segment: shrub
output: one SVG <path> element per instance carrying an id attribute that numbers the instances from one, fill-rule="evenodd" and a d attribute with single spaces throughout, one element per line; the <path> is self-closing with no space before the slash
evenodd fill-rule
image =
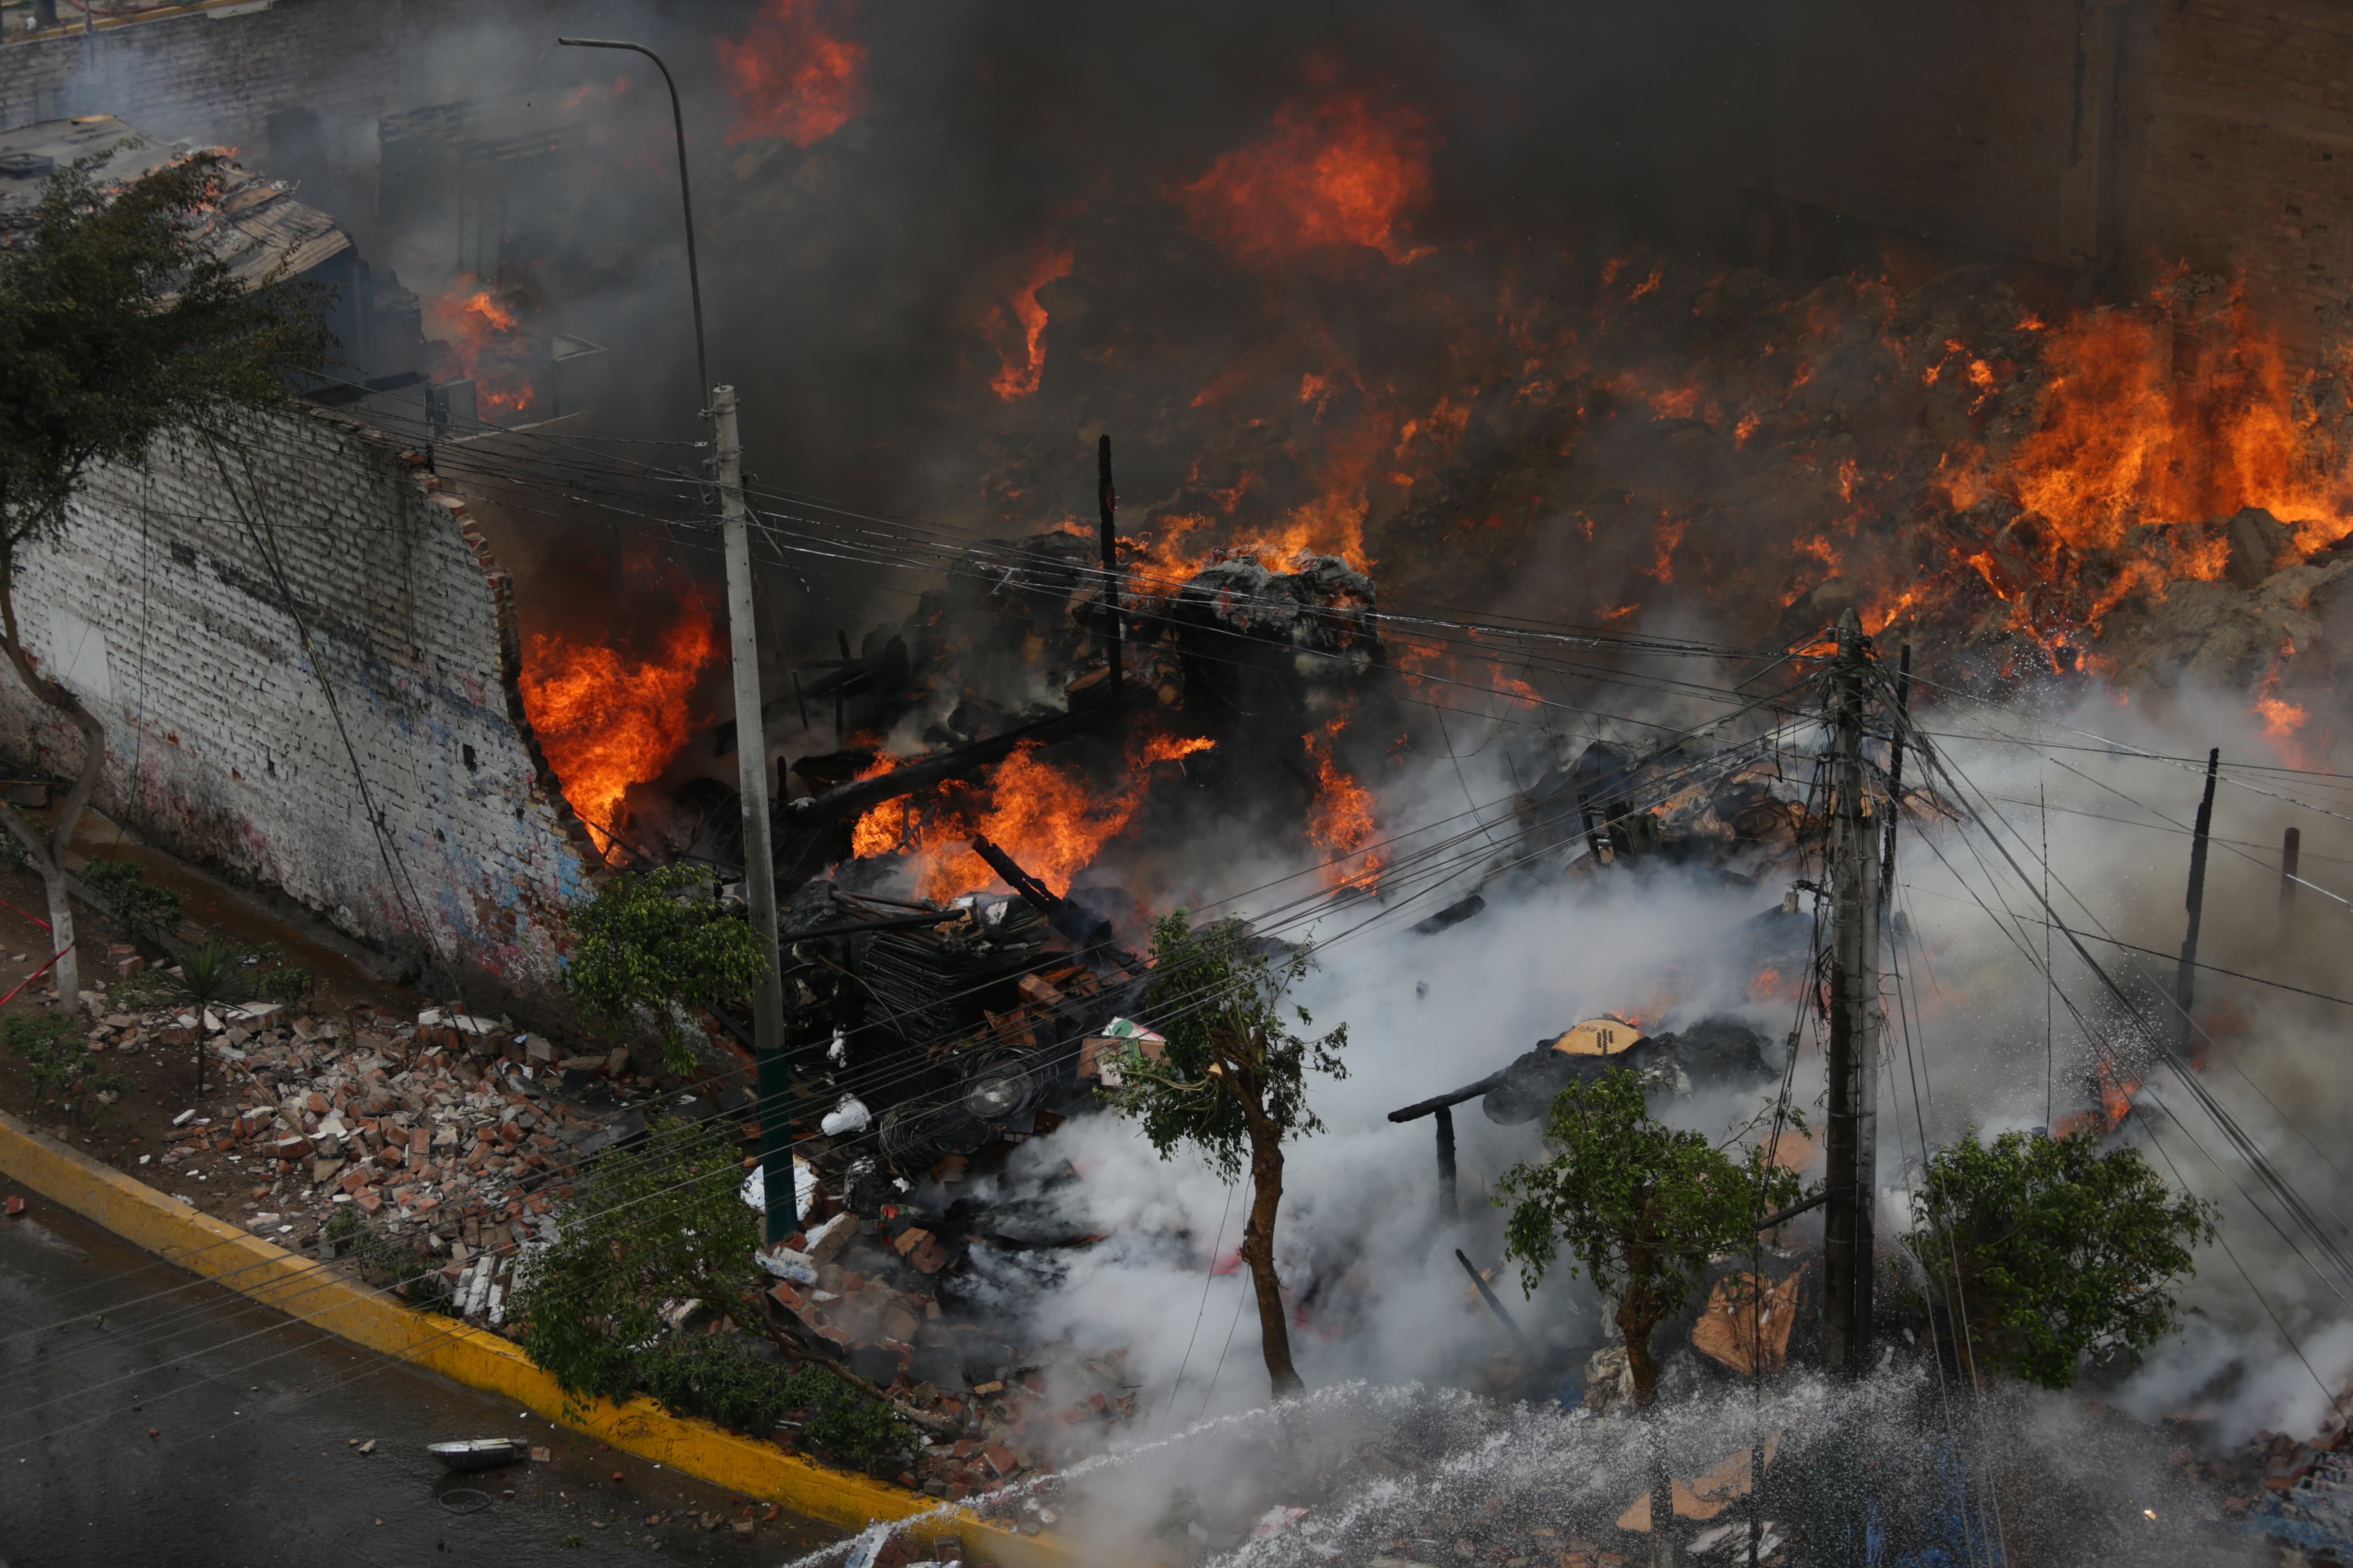
<path id="1" fill-rule="evenodd" d="M 61 1013 L 10 1015 L 0 1026 L 0 1037 L 14 1053 L 24 1059 L 36 1092 L 44 1096 L 63 1093 L 84 1068 L 86 1057 L 82 1040 L 71 1022 Z"/>
<path id="2" fill-rule="evenodd" d="M 178 930 L 182 916 L 182 900 L 178 892 L 149 883 L 142 867 L 126 860 L 91 860 L 81 872 L 81 879 L 103 900 L 117 921 L 133 940 L 158 948 Z"/>

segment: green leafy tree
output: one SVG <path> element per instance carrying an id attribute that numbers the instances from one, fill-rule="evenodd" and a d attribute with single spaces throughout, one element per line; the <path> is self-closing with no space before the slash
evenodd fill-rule
<path id="1" fill-rule="evenodd" d="M 1622 1067 L 1564 1089 L 1555 1100 L 1544 1132 L 1547 1156 L 1516 1165 L 1497 1183 L 1496 1204 L 1510 1205 L 1505 1254 L 1521 1263 L 1523 1284 L 1532 1292 L 1565 1253 L 1599 1290 L 1617 1300 L 1616 1321 L 1625 1342 L 1637 1408 L 1646 1411 L 1656 1403 L 1657 1370 L 1651 1340 L 1658 1325 L 1680 1310 L 1703 1282 L 1709 1258 L 1751 1240 L 1757 1219 L 1794 1200 L 1799 1184 L 1795 1175 L 1773 1164 L 1760 1145 L 1736 1160 L 1728 1149 L 1748 1128 L 1738 1129 L 1720 1146 L 1697 1131 L 1670 1128 L 1649 1112 L 1642 1073 Z M 1662 1454 L 1654 1448 L 1650 1460 L 1653 1562 L 1666 1562 L 1672 1486 Z"/>
<path id="2" fill-rule="evenodd" d="M 0 818 L 45 884 L 61 1000 L 78 1007 L 79 972 L 65 873 L 65 854 L 99 781 L 105 752 L 105 725 L 69 687 L 38 664 L 26 644 L 15 595 L 27 550 L 64 529 L 69 500 L 96 465 L 142 463 L 152 444 L 168 432 L 225 430 L 243 412 L 289 404 L 294 395 L 285 373 L 318 368 L 328 352 L 319 291 L 274 278 L 257 289 L 237 279 L 204 240 L 206 215 L 222 195 L 222 160 L 199 153 L 120 185 L 101 185 L 83 163 L 51 176 L 20 244 L 0 254 L 0 647 L 26 689 L 80 734 L 81 755 L 73 781 L 46 825 L 1 802 Z"/>
<path id="3" fill-rule="evenodd" d="M 1797 1176 L 1771 1163 L 1760 1146 L 1739 1158 L 1697 1131 L 1670 1128 L 1649 1112 L 1641 1072 L 1622 1067 L 1590 1081 L 1572 1084 L 1556 1098 L 1546 1127 L 1546 1157 L 1517 1164 L 1498 1182 L 1495 1203 L 1511 1208 L 1506 1228 L 1506 1254 L 1521 1264 L 1524 1284 L 1533 1291 L 1565 1252 L 1602 1293 L 1617 1300 L 1616 1321 L 1625 1341 L 1637 1405 L 1648 1407 L 1656 1398 L 1656 1364 L 1650 1343 L 1655 1326 L 1681 1310 L 1703 1281 L 1709 1258 L 1751 1240 L 1757 1218 L 1795 1201 Z"/>
<path id="4" fill-rule="evenodd" d="M 820 1370 L 866 1401 L 881 1401 L 886 1413 L 868 1417 L 867 1436 L 880 1440 L 871 1423 L 903 1421 L 947 1435 L 955 1424 L 904 1405 L 829 1357 L 823 1346 L 771 1320 L 754 1252 L 759 1242 L 759 1217 L 738 1196 L 743 1168 L 731 1127 L 665 1120 L 634 1150 L 608 1154 L 594 1165 L 556 1215 L 558 1240 L 525 1255 L 514 1297 L 525 1351 L 575 1398 L 623 1399 L 640 1389 L 715 1418 L 751 1420 L 746 1412 L 800 1402 L 792 1387 L 765 1392 L 755 1365 L 708 1363 L 668 1339 L 663 1310 L 693 1299 L 742 1331 L 765 1337 L 786 1359 Z M 857 1421 L 836 1413 L 847 1433 Z"/>
<path id="5" fill-rule="evenodd" d="M 2005 1372 L 2048 1389 L 2068 1389 L 2089 1352 L 2144 1350 L 2178 1327 L 2174 1287 L 2194 1272 L 2193 1247 L 2215 1237 L 2213 1205 L 2171 1190 L 2136 1148 L 2099 1151 L 2097 1135 L 2088 1131 L 2056 1139 L 2009 1131 L 1984 1144 L 1974 1129 L 1932 1157 L 1912 1199 L 1915 1229 L 1907 1238 L 1938 1302 L 1957 1306 L 1976 1370 Z"/>
<path id="6" fill-rule="evenodd" d="M 1246 1157 L 1253 1193 L 1240 1252 L 1252 1277 L 1271 1393 L 1279 1398 L 1303 1386 L 1293 1362 L 1274 1258 L 1275 1232 L 1283 1187 L 1285 1142 L 1323 1130 L 1306 1098 L 1310 1072 L 1345 1079 L 1345 1026 L 1310 1038 L 1293 1031 L 1290 1015 L 1304 1028 L 1314 1023 L 1305 1008 L 1283 1005 L 1285 994 L 1308 971 L 1309 950 L 1293 948 L 1278 963 L 1255 945 L 1246 924 L 1233 920 L 1194 929 L 1181 909 L 1155 922 L 1145 1010 L 1167 1040 L 1160 1060 L 1148 1060 L 1134 1047 L 1120 1066 L 1123 1084 L 1111 1100 L 1114 1110 L 1134 1120 L 1164 1160 L 1184 1146 L 1200 1152 L 1229 1184 L 1238 1179 Z"/>
<path id="7" fill-rule="evenodd" d="M 563 970 L 568 994 L 615 1028 L 649 1010 L 661 1032 L 666 1064 L 678 1072 L 691 1069 L 692 1058 L 678 1024 L 681 1008 L 739 1002 L 749 996 L 766 966 L 759 941 L 748 923 L 709 895 L 707 877 L 691 866 L 676 866 L 648 873 L 620 872 L 568 919 L 575 942 Z"/>

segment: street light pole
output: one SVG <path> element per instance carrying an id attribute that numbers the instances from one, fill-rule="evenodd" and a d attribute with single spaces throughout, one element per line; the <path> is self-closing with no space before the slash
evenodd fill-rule
<path id="1" fill-rule="evenodd" d="M 630 50 L 650 58 L 662 74 L 672 105 L 698 364 L 699 395 L 709 397 L 720 491 L 745 866 L 744 889 L 750 921 L 767 963 L 754 993 L 754 1042 L 757 1067 L 756 1091 L 762 1138 L 766 1239 L 773 1243 L 798 1229 L 792 1151 L 790 1077 L 784 1045 L 776 900 L 747 510 L 744 494 L 736 398 L 733 386 L 713 386 L 709 376 L 682 112 L 673 78 L 655 51 L 634 42 L 568 37 L 557 40 L 562 45 Z"/>
<path id="2" fill-rule="evenodd" d="M 708 369 L 694 222 L 691 208 L 691 189 L 680 100 L 674 81 L 665 64 L 654 51 L 643 45 L 626 41 L 561 37 L 556 41 L 563 46 L 621 49 L 638 53 L 652 60 L 662 75 L 672 105 L 674 135 L 681 184 L 686 251 L 698 361 L 698 396 L 709 396 L 712 385 Z"/>

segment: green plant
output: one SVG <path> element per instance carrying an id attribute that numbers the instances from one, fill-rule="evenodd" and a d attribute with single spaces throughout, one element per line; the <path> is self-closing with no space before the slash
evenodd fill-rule
<path id="1" fill-rule="evenodd" d="M 788 1360 L 807 1363 L 823 1378 L 872 1401 L 888 1395 L 769 1321 L 763 1285 L 751 1258 L 759 1239 L 757 1216 L 737 1195 L 743 1167 L 730 1127 L 666 1120 L 657 1122 L 638 1149 L 608 1153 L 589 1169 L 557 1215 L 557 1240 L 525 1256 L 510 1310 L 521 1321 L 524 1351 L 573 1398 L 619 1400 L 642 1388 L 687 1409 L 754 1415 L 772 1399 L 760 1371 L 701 1359 L 723 1352 L 691 1347 L 664 1349 L 663 1308 L 693 1298 L 749 1332 L 759 1332 Z M 949 1430 L 938 1417 L 907 1411 L 916 1424 Z"/>
<path id="2" fill-rule="evenodd" d="M 242 962 L 249 972 L 246 981 L 255 996 L 291 1007 L 307 1001 L 316 989 L 315 977 L 311 970 L 285 963 L 280 943 L 267 940 L 246 951 Z"/>
<path id="3" fill-rule="evenodd" d="M 889 1403 L 869 1397 L 824 1372 L 807 1366 L 788 1376 L 783 1387 L 786 1408 L 803 1408 L 802 1436 L 809 1444 L 859 1468 L 871 1467 L 878 1459 L 904 1454 L 914 1442 L 913 1429 Z"/>
<path id="4" fill-rule="evenodd" d="M 759 941 L 746 921 L 697 889 L 707 889 L 707 877 L 693 867 L 675 866 L 649 873 L 625 872 L 617 875 L 586 904 L 569 911 L 574 946 L 564 965 L 563 981 L 568 993 L 613 1028 L 650 1011 L 661 1034 L 666 1065 L 675 1071 L 691 1071 L 694 1063 L 678 1023 L 680 1007 L 740 1001 L 747 996 L 768 966 Z"/>
<path id="5" fill-rule="evenodd" d="M 792 1402 L 786 1393 L 787 1369 L 748 1353 L 742 1335 L 697 1333 L 677 1335 L 643 1357 L 635 1380 L 649 1395 L 675 1413 L 705 1417 L 725 1426 L 754 1434 L 766 1434 Z"/>
<path id="6" fill-rule="evenodd" d="M 2070 1388 L 2086 1353 L 2145 1349 L 2178 1327 L 2172 1288 L 2195 1271 L 2191 1247 L 2214 1238 L 2214 1205 L 2173 1192 L 2136 1148 L 2099 1152 L 2097 1135 L 2087 1131 L 2058 1139 L 2009 1131 L 1984 1144 L 1973 1128 L 1931 1158 L 1912 1199 L 1915 1229 L 1906 1239 L 1926 1274 L 1934 1302 L 1966 1323 L 1973 1372 L 2003 1371 L 2048 1389 Z"/>
<path id="7" fill-rule="evenodd" d="M 1110 1099 L 1114 1110 L 1135 1121 L 1164 1160 L 1182 1146 L 1198 1150 L 1229 1184 L 1238 1178 L 1247 1155 L 1252 1195 L 1240 1251 L 1253 1278 L 1264 1358 L 1276 1397 L 1301 1387 L 1290 1352 L 1287 1320 L 1273 1264 L 1274 1236 L 1283 1182 L 1282 1142 L 1322 1130 L 1304 1093 L 1309 1071 L 1345 1079 L 1345 1026 L 1310 1039 L 1293 1031 L 1282 1001 L 1310 964 L 1307 948 L 1291 949 L 1279 965 L 1257 949 L 1245 924 L 1231 920 L 1194 930 L 1181 909 L 1156 922 L 1154 931 L 1154 969 L 1145 1007 L 1166 1035 L 1163 1056 L 1155 1062 L 1132 1046 L 1120 1068 L 1124 1085 Z M 1306 1009 L 1293 1006 L 1298 1025 L 1313 1026 Z"/>
<path id="8" fill-rule="evenodd" d="M 242 955 L 237 948 L 216 937 L 188 948 L 178 967 L 180 973 L 174 987 L 176 997 L 193 1008 L 198 1019 L 195 1033 L 195 1093 L 203 1095 L 206 1052 L 204 1014 L 210 1008 L 243 1000 L 251 994 L 249 983 L 243 971 Z"/>
<path id="9" fill-rule="evenodd" d="M 216 211 L 225 195 L 224 160 L 210 153 L 171 160 L 130 182 L 101 184 L 90 159 L 54 173 L 0 262 L 0 650 L 33 698 L 79 733 L 80 752 L 71 784 L 45 823 L 0 802 L 0 822 L 41 877 L 57 952 L 58 994 L 71 1011 L 80 987 L 64 860 L 103 766 L 107 733 L 102 719 L 27 647 L 14 594 L 26 552 L 63 527 L 69 503 L 93 466 L 110 462 L 134 468 L 166 433 L 227 431 L 250 410 L 290 405 L 297 395 L 286 371 L 317 369 L 328 357 L 323 290 L 272 274 L 258 288 L 238 278 L 216 246 Z"/>
<path id="10" fill-rule="evenodd" d="M 0 1025 L 0 1035 L 13 1052 L 26 1061 L 27 1074 L 37 1095 L 62 1095 L 84 1068 L 86 1055 L 82 1041 L 70 1021 L 62 1013 L 9 1014 Z"/>
<path id="11" fill-rule="evenodd" d="M 1649 1406 L 1656 1396 L 1656 1366 L 1650 1342 L 1656 1325 L 1680 1310 L 1702 1280 L 1709 1258 L 1751 1240 L 1757 1218 L 1795 1200 L 1799 1186 L 1796 1175 L 1771 1163 L 1761 1145 L 1737 1160 L 1727 1151 L 1745 1127 L 1719 1147 L 1700 1132 L 1670 1128 L 1649 1113 L 1641 1073 L 1622 1067 L 1588 1082 L 1572 1083 L 1555 1099 L 1546 1127 L 1546 1157 L 1519 1163 L 1497 1182 L 1495 1204 L 1510 1207 L 1505 1254 L 1520 1263 L 1525 1287 L 1532 1292 L 1565 1251 L 1599 1289 L 1617 1299 L 1616 1321 L 1626 1342 L 1637 1405 Z"/>
<path id="12" fill-rule="evenodd" d="M 100 897 L 129 936 L 152 947 L 162 948 L 166 938 L 176 933 L 182 916 L 182 900 L 176 891 L 150 883 L 142 868 L 129 860 L 108 859 L 88 862 L 80 876 Z"/>
<path id="13" fill-rule="evenodd" d="M 131 1079 L 118 1071 L 89 1071 L 89 1051 L 71 1022 L 62 1013 L 11 1014 L 0 1025 L 0 1037 L 26 1064 L 28 1078 L 37 1096 L 70 1099 L 69 1116 L 79 1123 L 90 1107 L 102 1103 L 100 1095 L 119 1096 L 131 1089 Z"/>
<path id="14" fill-rule="evenodd" d="M 1504 1253 L 1520 1263 L 1524 1287 L 1532 1293 L 1565 1249 L 1599 1290 L 1617 1299 L 1616 1321 L 1625 1342 L 1637 1408 L 1647 1411 L 1656 1400 L 1657 1370 L 1651 1342 L 1658 1325 L 1681 1309 L 1703 1279 L 1710 1258 L 1753 1239 L 1757 1219 L 1795 1200 L 1797 1176 L 1773 1164 L 1760 1143 L 1737 1161 L 1726 1151 L 1748 1128 L 1736 1129 L 1720 1147 L 1697 1131 L 1668 1128 L 1647 1110 L 1644 1074 L 1620 1067 L 1592 1081 L 1573 1083 L 1556 1097 L 1545 1129 L 1546 1158 L 1518 1163 L 1497 1182 L 1495 1204 L 1509 1206 Z M 1653 1444 L 1649 1460 L 1654 1562 L 1660 1561 L 1673 1502 L 1664 1454 Z"/>

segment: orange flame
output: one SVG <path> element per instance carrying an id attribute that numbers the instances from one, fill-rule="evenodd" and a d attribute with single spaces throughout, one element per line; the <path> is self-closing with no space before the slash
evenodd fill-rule
<path id="1" fill-rule="evenodd" d="M 2311 413 L 2298 409 L 2279 341 L 2233 293 L 2222 308 L 2204 315 L 2186 346 L 2168 318 L 2144 311 L 2100 310 L 2075 317 L 2050 335 L 2043 358 L 2052 370 L 2040 427 L 2014 451 L 1999 480 L 2076 549 L 2118 546 L 2135 522 L 2176 523 L 2229 516 L 2246 507 L 2263 508 L 2295 530 L 2297 547 L 2307 553 L 2353 532 L 2353 498 L 2343 480 L 2313 472 L 2302 458 Z M 2163 562 L 2167 575 L 2219 576 L 2224 559 L 2208 552 Z"/>
<path id="2" fill-rule="evenodd" d="M 1150 789 L 1153 767 L 1211 748 L 1211 740 L 1152 734 L 1132 743 L 1123 773 L 1124 787 L 1109 794 L 1081 770 L 1041 761 L 1035 742 L 1026 742 L 1003 760 L 978 789 L 950 785 L 918 816 L 908 802 L 888 801 L 863 814 L 852 828 L 852 848 L 855 855 L 904 854 L 913 861 L 919 896 L 940 900 L 998 885 L 995 872 L 969 846 L 974 837 L 984 837 L 1003 847 L 1023 868 L 1058 895 L 1066 893 L 1076 877 L 1132 819 Z M 861 777 L 892 770 L 899 761 L 881 758 Z"/>
<path id="3" fill-rule="evenodd" d="M 1334 758 L 1334 743 L 1348 723 L 1344 716 L 1303 739 L 1316 771 L 1317 791 L 1310 810 L 1307 832 L 1311 842 L 1330 853 L 1331 859 L 1321 868 L 1324 887 L 1355 886 L 1367 892 L 1377 889 L 1388 856 L 1380 847 L 1366 848 L 1378 836 L 1370 791 Z"/>
<path id="4" fill-rule="evenodd" d="M 588 828 L 598 852 L 608 854 L 625 795 L 631 785 L 659 777 L 689 740 L 691 721 L 687 700 L 715 651 L 712 618 L 696 597 L 682 599 L 680 617 L 663 636 L 659 656 L 642 661 L 630 660 L 613 648 L 553 633 L 530 637 L 519 684 L 527 716 L 566 799 Z"/>
<path id="5" fill-rule="evenodd" d="M 2088 1129 L 2105 1134 L 2120 1129 L 2133 1110 L 2130 1097 L 2140 1086 L 2138 1079 L 2120 1079 L 2107 1062 L 2102 1061 L 2096 1066 L 2095 1081 L 2100 1103 L 2097 1109 L 2073 1112 L 2059 1118 L 2051 1130 L 2053 1136 L 2061 1139 Z"/>
<path id="6" fill-rule="evenodd" d="M 866 45 L 840 35 L 849 6 L 818 0 L 765 0 L 740 44 L 723 37 L 716 44 L 723 80 L 740 109 L 724 139 L 729 145 L 751 140 L 782 138 L 805 150 L 831 136 L 865 112 L 870 100 L 864 76 L 869 56 Z M 840 19 L 829 23 L 820 13 L 832 10 Z"/>
<path id="7" fill-rule="evenodd" d="M 529 411 L 537 400 L 537 342 L 522 330 L 519 302 L 511 292 L 504 299 L 470 274 L 461 274 L 448 291 L 424 303 L 427 333 L 443 344 L 439 371 L 444 379 L 471 379 L 475 384 L 478 409 L 518 414 Z"/>
<path id="8" fill-rule="evenodd" d="M 2325 765 L 2326 736 L 2321 747 L 2308 751 L 2299 734 L 2310 718 L 2306 708 L 2277 694 L 2284 665 L 2296 652 L 2293 638 L 2284 639 L 2259 686 L 2253 707 L 2263 721 L 2265 733 L 2290 766 L 2316 767 Z"/>
<path id="9" fill-rule="evenodd" d="M 1278 109 L 1269 135 L 1221 155 L 1198 180 L 1170 192 L 1196 227 L 1243 261 L 1264 266 L 1328 247 L 1353 247 L 1377 250 L 1393 263 L 1407 262 L 1426 252 L 1409 246 L 1398 232 L 1409 215 L 1429 203 L 1432 188 L 1428 157 L 1433 143 L 1421 116 L 1391 104 L 1377 107 L 1360 92 L 1333 89 L 1329 67 L 1310 66 L 1310 79 L 1324 95 L 1297 98 Z"/>
<path id="10" fill-rule="evenodd" d="M 1071 274 L 1075 255 L 1070 247 L 1048 245 L 1035 253 L 1023 284 L 1010 298 L 1011 321 L 1003 304 L 992 306 L 982 324 L 1000 360 L 1000 369 L 990 384 L 998 399 L 1011 401 L 1035 395 L 1040 383 L 1046 357 L 1043 335 L 1049 314 L 1035 298 L 1039 288 Z"/>

